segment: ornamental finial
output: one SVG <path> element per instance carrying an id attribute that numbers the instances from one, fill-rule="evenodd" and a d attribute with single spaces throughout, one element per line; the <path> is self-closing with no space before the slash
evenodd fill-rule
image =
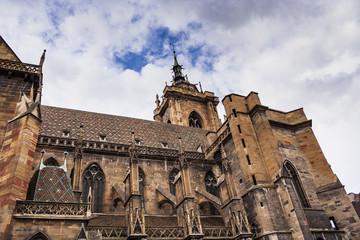
<path id="1" fill-rule="evenodd" d="M 175 86 L 178 83 L 185 82 L 187 82 L 186 81 L 182 73 L 182 71 L 183 67 L 179 64 L 176 57 L 176 53 L 175 48 L 173 43 L 170 43 L 171 47 L 172 45 L 174 56 L 174 64 L 172 70 L 174 74 L 173 78 L 174 84 Z"/>

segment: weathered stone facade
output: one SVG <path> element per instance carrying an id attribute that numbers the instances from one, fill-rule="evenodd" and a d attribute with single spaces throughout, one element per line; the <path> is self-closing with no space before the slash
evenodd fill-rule
<path id="1" fill-rule="evenodd" d="M 184 76 L 175 56 L 173 69 L 174 75 L 172 84 L 164 89 L 162 103 L 157 97 L 154 121 L 150 121 L 40 105 L 43 55 L 39 65 L 23 64 L 1 37 L 0 40 L 0 82 L 1 86 L 0 139 L 1 148 L 0 167 L 0 239 L 260 239 L 264 240 L 277 239 L 360 239 L 360 220 L 342 185 L 330 168 L 311 129 L 311 120 L 307 119 L 301 108 L 287 113 L 271 109 L 261 104 L 257 93 L 252 92 L 247 96 L 231 94 L 222 99 L 227 118 L 222 125 L 215 108 L 220 100 L 212 93 L 199 89 Z M 62 201 L 46 199 L 67 199 Z"/>

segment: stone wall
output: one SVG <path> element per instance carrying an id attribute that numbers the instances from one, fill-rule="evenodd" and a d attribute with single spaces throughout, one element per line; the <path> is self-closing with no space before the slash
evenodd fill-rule
<path id="1" fill-rule="evenodd" d="M 17 199 L 25 199 L 26 197 L 27 187 L 30 180 L 30 174 L 34 156 L 40 124 L 39 120 L 29 115 L 27 115 L 10 123 L 8 123 L 1 153 L 0 164 L 1 173 L 0 178 L 0 214 L 1 218 L 0 227 L 0 239 L 6 239 L 10 231 L 11 216 Z"/>
<path id="2" fill-rule="evenodd" d="M 51 239 L 62 240 L 73 240 L 77 237 L 80 232 L 82 223 L 86 223 L 84 221 L 64 219 L 62 220 L 40 219 L 14 219 L 12 223 L 12 228 L 14 229 L 12 237 L 13 240 L 20 240 L 27 239 L 32 236 L 39 232 L 43 233 Z"/>
<path id="3" fill-rule="evenodd" d="M 125 214 L 124 204 L 120 202 L 115 208 L 113 200 L 119 196 L 113 188 L 115 182 L 121 186 L 126 175 L 129 165 L 129 158 L 126 156 L 120 156 L 112 154 L 90 153 L 85 153 L 83 159 L 83 164 L 81 173 L 92 163 L 97 163 L 101 168 L 105 175 L 105 186 L 103 210 L 104 213 L 110 213 Z M 143 171 L 145 175 L 145 210 L 146 214 L 157 215 L 167 215 L 172 214 L 172 209 L 168 206 L 160 208 L 158 205 L 159 198 L 156 190 L 157 184 L 170 192 L 169 183 L 169 176 L 171 171 L 175 168 L 180 169 L 178 161 L 174 160 L 169 160 L 145 159 L 141 158 L 139 161 L 139 166 Z M 212 160 L 208 163 L 204 162 L 195 162 L 190 164 L 191 172 L 191 183 L 193 188 L 199 187 L 205 189 L 205 175 L 210 169 L 219 177 L 219 171 Z M 36 151 L 34 164 L 33 164 L 31 176 L 35 173 L 40 163 L 41 155 L 40 151 L 43 149 L 47 152 L 44 155 L 44 161 L 51 157 L 55 158 L 61 166 L 64 161 L 64 156 L 63 152 L 67 149 L 62 149 L 50 147 L 39 147 Z M 74 163 L 73 158 L 73 152 L 71 149 L 67 158 L 67 170 L 69 178 Z M 195 195 L 199 204 L 207 200 L 200 195 Z"/>
<path id="4" fill-rule="evenodd" d="M 20 99 L 21 92 L 23 92 L 29 96 L 32 83 L 26 82 L 23 77 L 16 77 L 8 78 L 7 73 L 3 74 L 2 75 L 0 71 L 0 146 L 2 146 L 4 136 L 6 129 L 7 121 L 13 118 L 16 110 L 16 105 Z"/>

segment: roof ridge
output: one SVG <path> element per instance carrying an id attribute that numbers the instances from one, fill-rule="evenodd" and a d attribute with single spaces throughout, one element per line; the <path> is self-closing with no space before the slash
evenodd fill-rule
<path id="1" fill-rule="evenodd" d="M 40 105 L 43 107 L 55 108 L 79 112 L 89 113 L 101 115 L 111 116 L 115 117 L 119 117 L 128 119 L 132 119 L 142 121 L 144 121 L 157 124 L 169 125 L 169 123 L 160 122 L 152 120 L 138 118 L 125 116 L 118 115 L 105 113 L 101 113 L 85 110 L 81 110 L 70 108 L 61 107 L 45 105 Z M 181 128 L 185 128 L 187 129 L 191 128 L 195 130 L 196 131 L 210 132 L 212 131 L 200 128 L 194 128 L 187 126 L 172 124 L 170 125 L 172 126 Z"/>

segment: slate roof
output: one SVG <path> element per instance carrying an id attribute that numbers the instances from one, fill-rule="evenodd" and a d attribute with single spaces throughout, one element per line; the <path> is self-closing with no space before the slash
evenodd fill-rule
<path id="1" fill-rule="evenodd" d="M 42 122 L 39 134 L 43 136 L 63 137 L 63 131 L 69 131 L 69 138 L 77 138 L 80 124 L 84 126 L 84 140 L 91 141 L 100 141 L 100 135 L 106 135 L 106 142 L 121 144 L 131 144 L 131 132 L 135 132 L 135 138 L 140 139 L 140 145 L 150 147 L 163 148 L 162 143 L 166 143 L 169 149 L 179 149 L 179 137 L 181 137 L 186 151 L 196 151 L 200 144 L 205 144 L 207 130 L 194 128 L 146 120 L 96 113 L 84 111 L 62 108 L 47 106 L 41 106 Z"/>
<path id="2" fill-rule="evenodd" d="M 110 215 L 112 214 L 107 215 L 103 214 L 105 215 L 98 215 L 95 217 L 89 220 L 87 227 L 127 227 L 125 216 L 126 215 Z"/>

